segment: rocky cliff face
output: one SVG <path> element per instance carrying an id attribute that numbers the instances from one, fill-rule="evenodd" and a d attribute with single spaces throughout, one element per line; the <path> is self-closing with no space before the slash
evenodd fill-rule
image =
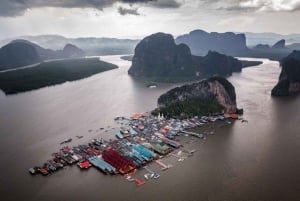
<path id="1" fill-rule="evenodd" d="M 224 55 L 217 52 L 209 51 L 207 55 L 203 57 L 197 57 L 198 59 L 198 69 L 205 74 L 210 75 L 219 75 L 226 76 L 230 75 L 234 72 L 241 72 L 243 66 L 241 62 L 233 57 Z"/>
<path id="2" fill-rule="evenodd" d="M 300 51 L 293 51 L 290 55 L 283 59 L 281 61 L 282 70 L 279 77 L 279 80 L 276 86 L 272 89 L 272 93 L 270 93 L 274 96 L 287 96 L 295 94 L 300 92 Z"/>
<path id="3" fill-rule="evenodd" d="M 224 111 L 225 112 L 234 113 L 237 111 L 235 90 L 233 85 L 223 77 L 212 77 L 212 78 L 196 83 L 191 84 L 180 87 L 175 88 L 160 96 L 158 102 L 159 109 L 164 115 L 171 116 L 179 116 L 183 114 L 189 116 L 193 116 L 201 114 L 207 115 L 209 113 L 216 113 Z"/>
<path id="4" fill-rule="evenodd" d="M 0 70 L 3 70 L 17 67 L 22 66 L 24 66 L 40 62 L 40 58 L 37 51 L 36 50 L 33 46 L 23 42 L 13 42 L 15 43 L 10 43 L 4 46 L 0 49 Z"/>
<path id="5" fill-rule="evenodd" d="M 159 81 L 170 80 L 176 80 L 183 79 L 187 80 L 205 76 L 216 75 L 231 75 L 232 72 L 241 72 L 242 64 L 238 59 L 214 52 L 210 51 L 205 57 L 196 56 L 192 55 L 188 46 L 184 44 L 176 45 L 172 35 L 161 33 L 157 33 L 143 39 L 137 46 L 135 50 L 135 54 L 133 58 L 132 65 L 128 73 L 135 77 L 155 79 Z"/>
<path id="6" fill-rule="evenodd" d="M 215 51 L 229 55 L 241 52 L 242 51 L 247 51 L 248 49 L 246 45 L 246 38 L 244 34 L 235 34 L 231 32 L 223 33 L 215 33 L 217 32 L 208 33 L 202 30 L 196 30 L 194 31 L 193 31 L 188 34 L 180 36 L 176 38 L 176 43 L 178 44 L 182 43 L 188 45 L 191 49 L 192 54 L 197 55 L 204 55 L 206 54 L 210 51 Z"/>
<path id="7" fill-rule="evenodd" d="M 286 48 L 285 44 L 285 40 L 283 39 L 281 40 L 280 40 L 273 45 L 272 48 L 273 49 L 285 49 Z"/>
<path id="8" fill-rule="evenodd" d="M 295 51 L 292 52 L 292 53 L 280 60 L 280 64 L 282 65 L 289 60 L 293 60 L 292 59 L 296 60 L 300 60 L 300 51 L 295 50 Z"/>
<path id="9" fill-rule="evenodd" d="M 131 68 L 130 68 L 128 73 L 136 77 L 140 77 L 173 76 L 179 76 L 183 75 L 188 76 L 193 76 L 194 72 L 195 65 L 191 53 L 189 49 L 186 45 L 176 45 L 173 38 L 171 34 L 157 33 L 145 38 L 136 46 Z"/>

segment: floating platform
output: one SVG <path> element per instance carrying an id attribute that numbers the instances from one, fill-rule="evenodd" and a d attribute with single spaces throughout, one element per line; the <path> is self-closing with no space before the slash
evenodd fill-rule
<path id="1" fill-rule="evenodd" d="M 111 165 L 105 161 L 101 158 L 96 156 L 92 157 L 89 160 L 90 163 L 99 169 L 104 172 L 107 172 L 112 174 L 117 172 L 116 168 Z"/>
<path id="2" fill-rule="evenodd" d="M 167 165 L 162 162 L 163 161 L 159 159 L 155 161 L 156 163 L 162 167 L 162 170 L 166 170 L 174 166 L 171 164 L 169 164 Z"/>

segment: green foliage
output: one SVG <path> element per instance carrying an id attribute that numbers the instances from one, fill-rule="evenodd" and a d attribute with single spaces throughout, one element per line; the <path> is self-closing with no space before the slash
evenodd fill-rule
<path id="1" fill-rule="evenodd" d="M 47 86 L 63 83 L 67 81 L 72 81 L 85 78 L 98 73 L 109 70 L 117 68 L 117 66 L 112 64 L 101 61 L 97 58 L 83 58 L 79 59 L 74 59 L 54 61 L 43 63 L 35 67 L 3 73 L 0 73 L 0 88 L 7 94 L 12 94 L 36 89 L 41 88 Z"/>
<path id="2" fill-rule="evenodd" d="M 222 106 L 215 101 L 204 101 L 196 99 L 192 99 L 186 101 L 173 103 L 166 107 L 162 107 L 157 109 L 153 111 L 152 112 L 153 115 L 158 115 L 158 113 L 160 113 L 167 117 L 180 118 L 180 119 L 189 118 L 198 115 L 207 115 L 211 113 L 217 113 L 222 112 L 223 108 Z"/>

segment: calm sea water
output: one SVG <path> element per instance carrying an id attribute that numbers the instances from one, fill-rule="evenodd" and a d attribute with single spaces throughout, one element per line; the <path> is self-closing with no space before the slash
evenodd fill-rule
<path id="1" fill-rule="evenodd" d="M 112 119 L 116 116 L 129 116 L 137 112 L 148 111 L 156 107 L 156 101 L 158 96 L 177 85 L 171 84 L 162 84 L 155 88 L 150 89 L 146 87 L 147 83 L 132 79 L 127 72 L 131 62 L 121 60 L 118 56 L 106 56 L 101 59 L 118 65 L 119 69 L 98 74 L 86 79 L 45 88 L 38 90 L 10 96 L 0 95 L 0 190 L 1 200 L 19 200 L 38 201 L 42 200 L 57 201 L 71 200 L 75 201 L 94 200 L 120 201 L 163 200 L 185 201 L 204 200 L 258 200 L 271 201 L 300 200 L 300 161 L 299 157 L 300 143 L 300 97 L 284 98 L 274 98 L 270 97 L 270 91 L 277 81 L 280 70 L 277 62 L 266 60 L 260 66 L 243 69 L 242 73 L 235 74 L 229 78 L 236 88 L 238 106 L 244 108 L 244 117 L 249 123 L 236 122 L 231 126 L 213 128 L 216 134 L 209 136 L 206 143 L 198 142 L 189 143 L 188 147 L 197 149 L 195 155 L 182 162 L 170 158 L 165 161 L 173 163 L 174 167 L 162 173 L 157 164 L 149 164 L 150 168 L 160 173 L 161 177 L 157 180 L 151 180 L 141 187 L 137 187 L 120 176 L 106 176 L 92 168 L 87 171 L 81 171 L 75 166 L 60 171 L 48 177 L 28 175 L 27 169 L 50 158 L 51 154 L 59 149 L 59 142 L 68 138 L 74 138 L 70 146 L 85 143 L 94 138 L 113 138 L 116 125 Z M 76 139 L 75 135 L 84 135 L 83 139 Z M 139 171 L 138 176 L 142 176 L 143 171 Z"/>

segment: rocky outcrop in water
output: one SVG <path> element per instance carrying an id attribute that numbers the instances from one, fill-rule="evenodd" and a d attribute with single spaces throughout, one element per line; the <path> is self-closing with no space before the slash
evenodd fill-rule
<path id="1" fill-rule="evenodd" d="M 227 56 L 213 51 L 209 51 L 207 55 L 203 57 L 194 57 L 198 59 L 197 60 L 198 71 L 202 72 L 203 74 L 211 76 L 212 75 L 217 75 L 228 76 L 232 74 L 234 72 L 241 72 L 243 66 L 242 62 L 230 56 Z"/>
<path id="2" fill-rule="evenodd" d="M 243 53 L 235 55 L 236 56 L 242 57 L 261 58 L 268 58 L 272 60 L 276 60 L 279 61 L 283 58 L 289 55 L 294 50 L 285 45 L 285 40 L 283 39 L 284 40 L 280 40 L 273 45 L 263 44 L 259 44 L 255 46 L 246 53 Z"/>
<path id="3" fill-rule="evenodd" d="M 156 33 L 145 38 L 136 46 L 131 68 L 129 69 L 128 73 L 133 76 L 138 77 L 149 77 L 172 76 L 176 77 L 181 76 L 194 76 L 196 66 L 192 55 L 187 45 L 176 45 L 172 35 L 168 34 L 160 33 Z"/>
<path id="4" fill-rule="evenodd" d="M 142 78 L 146 78 L 158 81 L 183 81 L 195 79 L 198 77 L 205 77 L 217 74 L 226 76 L 232 74 L 232 72 L 240 72 L 243 66 L 243 65 L 238 59 L 215 52 L 209 51 L 207 55 L 203 57 L 192 55 L 188 46 L 184 44 L 176 45 L 172 35 L 161 33 L 156 33 L 145 38 L 137 45 L 131 67 L 128 72 L 131 76 Z"/>
<path id="5" fill-rule="evenodd" d="M 274 44 L 275 45 L 270 46 L 267 44 L 259 44 L 253 47 L 253 50 L 269 51 L 284 50 L 286 49 L 285 41 L 284 39 L 280 40 Z"/>
<path id="6" fill-rule="evenodd" d="M 194 30 L 188 34 L 180 36 L 176 38 L 176 43 L 178 44 L 182 43 L 187 45 L 190 47 L 192 54 L 197 55 L 204 55 L 208 53 L 210 51 L 216 51 L 225 54 L 230 55 L 238 53 L 242 51 L 243 52 L 248 50 L 247 46 L 246 45 L 246 38 L 244 34 L 236 34 L 231 32 L 223 33 L 215 33 L 217 32 L 208 33 L 202 30 Z"/>
<path id="7" fill-rule="evenodd" d="M 280 74 L 278 83 L 277 84 L 272 90 L 271 94 L 274 96 L 287 96 L 295 94 L 300 92 L 300 51 L 293 51 L 290 55 L 283 59 L 281 61 L 282 70 Z"/>
<path id="8" fill-rule="evenodd" d="M 160 96 L 158 100 L 158 111 L 162 113 L 167 116 L 176 117 L 188 117 L 203 114 L 201 115 L 206 115 L 210 113 L 216 113 L 225 112 L 234 113 L 237 111 L 236 100 L 236 95 L 234 86 L 228 81 L 222 77 L 213 77 L 196 83 L 190 84 L 175 88 Z"/>
<path id="9" fill-rule="evenodd" d="M 272 49 L 285 49 L 286 48 L 285 44 L 285 40 L 283 39 L 275 43 L 272 47 Z"/>

